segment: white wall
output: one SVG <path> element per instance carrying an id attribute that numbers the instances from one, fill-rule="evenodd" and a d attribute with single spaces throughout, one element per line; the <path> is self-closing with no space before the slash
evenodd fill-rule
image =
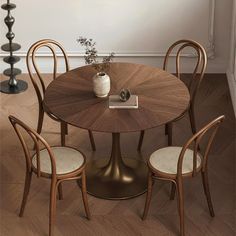
<path id="1" fill-rule="evenodd" d="M 72 0 L 68 1 L 62 0 L 23 0 L 14 0 L 13 2 L 17 4 L 17 8 L 12 13 L 16 20 L 13 30 L 16 34 L 15 40 L 24 46 L 17 54 L 23 58 L 16 66 L 22 69 L 26 73 L 25 58 L 26 52 L 31 43 L 41 38 L 46 38 L 50 37 L 58 40 L 64 45 L 70 56 L 70 63 L 72 68 L 82 65 L 84 62 L 75 42 L 75 38 L 80 35 L 92 36 L 97 43 L 101 46 L 100 50 L 104 52 L 108 43 L 110 51 L 116 45 L 115 51 L 120 51 L 116 56 L 115 61 L 127 61 L 148 64 L 156 66 L 161 66 L 163 61 L 162 55 L 165 51 L 170 43 L 181 37 L 189 37 L 199 40 L 206 48 L 209 34 L 210 33 L 209 21 L 211 14 L 209 10 L 209 5 L 215 1 L 214 34 L 215 58 L 210 60 L 208 64 L 208 72 L 215 73 L 225 73 L 228 65 L 231 18 L 232 0 L 162 0 L 158 1 L 154 0 L 122 0 L 118 1 L 98 0 Z M 7 30 L 3 20 L 6 12 L 1 10 L 0 18 L 1 22 L 0 29 L 0 43 L 7 42 L 4 36 Z M 94 22 L 92 16 L 99 13 L 97 9 L 110 8 L 109 14 L 101 17 L 102 21 Z M 40 57 L 39 63 L 44 72 L 49 72 L 49 60 L 46 56 Z M 136 17 L 136 26 L 129 25 L 126 32 L 122 31 L 122 26 L 127 26 L 130 14 Z M 134 43 L 131 44 L 128 32 L 139 31 L 138 37 L 134 38 Z M 187 58 L 185 67 L 182 69 L 187 73 L 191 67 L 192 58 Z M 98 33 L 104 31 L 103 23 L 110 30 L 115 28 L 115 33 L 107 35 L 107 33 Z M 1 69 L 8 66 L 1 61 L 0 64 Z M 127 50 L 131 47 L 131 52 L 122 53 L 123 49 Z M 142 45 L 143 50 L 138 51 L 137 45 Z M 159 2 L 159 8 L 154 10 L 154 5 Z M 79 22 L 78 18 L 81 14 L 84 16 Z M 120 44 L 121 35 L 125 40 Z M 183 6 L 187 7 L 184 13 Z M 6 55 L 3 51 L 0 56 Z M 67 23 L 63 25 L 64 19 Z M 76 22 L 78 22 L 78 27 L 76 27 Z M 105 45 L 104 46 L 104 42 L 109 42 Z M 183 25 L 180 29 L 179 25 Z"/>

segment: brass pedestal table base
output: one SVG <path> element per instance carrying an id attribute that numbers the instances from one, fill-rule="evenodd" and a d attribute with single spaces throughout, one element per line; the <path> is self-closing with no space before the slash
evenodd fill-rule
<path id="1" fill-rule="evenodd" d="M 87 184 L 87 192 L 92 195 L 100 198 L 107 199 L 116 200 L 132 198 L 142 194 L 146 192 L 147 188 L 147 183 L 148 169 L 145 162 L 134 159 L 122 159 L 121 155 L 120 146 L 120 133 L 112 133 L 112 149 L 111 156 L 109 161 L 104 159 L 96 161 L 92 161 L 88 163 L 86 168 Z"/>

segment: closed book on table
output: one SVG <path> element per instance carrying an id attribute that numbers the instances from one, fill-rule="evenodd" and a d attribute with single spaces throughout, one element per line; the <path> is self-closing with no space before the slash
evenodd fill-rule
<path id="1" fill-rule="evenodd" d="M 110 95 L 109 98 L 109 108 L 114 109 L 137 109 L 138 107 L 138 96 L 136 95 L 131 95 L 131 96 L 127 101 L 123 102 L 120 99 L 119 95 Z"/>

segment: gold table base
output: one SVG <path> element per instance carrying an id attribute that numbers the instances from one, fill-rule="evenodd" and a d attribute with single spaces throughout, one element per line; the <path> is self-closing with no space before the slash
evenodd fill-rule
<path id="1" fill-rule="evenodd" d="M 120 133 L 112 133 L 112 150 L 110 160 L 104 159 L 89 162 L 86 167 L 87 185 L 87 192 L 92 195 L 100 198 L 107 199 L 116 200 L 132 198 L 142 194 L 146 192 L 147 188 L 147 183 L 148 169 L 146 164 L 142 161 L 135 159 L 126 158 L 122 159 L 121 155 L 120 146 Z"/>
<path id="2" fill-rule="evenodd" d="M 140 195 L 146 192 L 147 188 L 147 168 L 144 162 L 133 159 L 124 159 L 124 163 L 126 168 L 125 174 L 124 171 L 120 179 L 110 178 L 112 177 L 106 174 L 106 167 L 104 167 L 108 160 L 104 160 L 94 161 L 87 164 L 86 174 L 87 178 L 87 192 L 92 195 L 100 198 L 107 199 L 116 200 L 132 198 Z"/>

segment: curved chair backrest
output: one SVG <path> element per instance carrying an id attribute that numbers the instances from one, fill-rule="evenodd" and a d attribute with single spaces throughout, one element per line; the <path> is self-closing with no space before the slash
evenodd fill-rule
<path id="1" fill-rule="evenodd" d="M 168 58 L 169 60 L 170 55 L 174 49 L 177 49 L 176 56 L 176 62 L 175 60 L 176 66 L 176 74 L 179 79 L 180 77 L 180 57 L 181 53 L 186 47 L 190 47 L 193 48 L 196 53 L 197 57 L 197 60 L 196 65 L 194 69 L 192 78 L 188 86 L 191 98 L 191 106 L 195 105 L 194 104 L 196 95 L 201 82 L 204 76 L 205 70 L 206 70 L 207 60 L 207 55 L 205 50 L 204 47 L 197 42 L 192 40 L 183 39 L 176 42 L 170 46 L 167 52 L 165 57 L 163 66 L 163 70 L 167 70 Z"/>
<path id="2" fill-rule="evenodd" d="M 32 157 L 29 150 L 28 145 L 27 145 L 24 137 L 23 136 L 22 132 L 19 128 L 19 127 L 23 128 L 26 132 L 31 138 L 36 148 L 36 157 L 37 163 L 36 161 L 37 167 L 37 176 L 39 177 L 41 176 L 40 161 L 40 154 L 39 143 L 42 143 L 44 147 L 47 151 L 49 155 L 51 162 L 52 177 L 53 179 L 56 175 L 56 169 L 55 158 L 53 153 L 48 143 L 36 132 L 29 127 L 24 123 L 15 117 L 11 115 L 8 117 L 16 132 L 19 138 L 23 148 L 26 160 L 26 165 L 27 171 L 31 172 L 32 170 Z"/>
<path id="3" fill-rule="evenodd" d="M 57 60 L 56 49 L 59 49 L 61 53 L 62 53 L 64 57 L 65 65 L 66 72 L 69 71 L 69 67 L 68 58 L 64 49 L 61 44 L 60 44 L 54 40 L 48 39 L 43 39 L 34 43 L 28 50 L 26 60 L 28 72 L 34 87 L 35 88 L 39 103 L 39 105 L 41 105 L 43 100 L 46 87 L 42 77 L 42 75 L 39 70 L 36 63 L 36 54 L 39 49 L 44 47 L 48 48 L 51 52 L 53 57 L 53 65 L 54 63 L 53 72 L 53 78 L 54 80 L 57 76 Z M 36 73 L 40 83 L 37 83 L 34 77 L 33 72 L 33 68 Z"/>
<path id="4" fill-rule="evenodd" d="M 194 148 L 193 149 L 193 170 L 192 177 L 193 175 L 194 177 L 197 172 L 197 156 L 199 148 L 199 144 L 202 139 L 205 135 L 207 133 L 211 131 L 203 157 L 202 162 L 202 171 L 204 171 L 207 167 L 208 156 L 213 140 L 220 125 L 223 121 L 225 118 L 224 114 L 209 123 L 189 139 L 183 147 L 179 156 L 178 164 L 177 169 L 177 175 L 178 177 L 182 177 L 182 168 L 184 155 L 186 150 L 193 144 Z"/>

